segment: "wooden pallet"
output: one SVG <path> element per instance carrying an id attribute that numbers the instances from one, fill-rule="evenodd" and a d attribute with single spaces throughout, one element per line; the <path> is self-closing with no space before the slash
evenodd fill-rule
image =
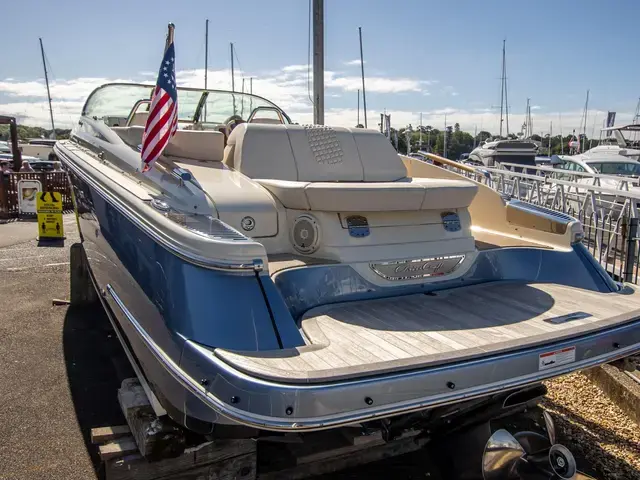
<path id="1" fill-rule="evenodd" d="M 257 439 L 208 439 L 200 436 L 196 445 L 191 445 L 184 439 L 194 437 L 186 433 L 165 417 L 159 418 L 155 416 L 136 379 L 126 379 L 118 393 L 120 404 L 129 425 L 95 428 L 91 431 L 91 442 L 98 445 L 100 456 L 105 466 L 106 480 L 214 480 L 229 479 L 246 480 L 259 479 L 263 480 L 298 479 L 329 473 L 411 452 L 422 448 L 428 440 L 419 436 L 418 430 L 408 431 L 398 438 L 386 443 L 379 430 L 364 434 L 360 428 L 344 428 L 309 433 L 262 436 Z"/>

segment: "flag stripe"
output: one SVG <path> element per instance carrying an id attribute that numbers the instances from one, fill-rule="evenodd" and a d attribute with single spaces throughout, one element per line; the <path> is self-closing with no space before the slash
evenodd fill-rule
<path id="1" fill-rule="evenodd" d="M 142 152 L 143 158 L 157 158 L 160 153 L 155 156 L 150 154 L 150 152 L 155 150 L 156 144 L 161 143 L 168 131 L 173 136 L 173 132 L 165 126 L 153 132 L 153 136 L 149 137 L 146 142 Z M 167 112 L 165 117 L 171 114 Z M 162 120 L 162 122 L 165 122 L 164 116 Z M 170 137 L 166 139 L 167 143 Z M 162 147 L 166 146 L 166 142 Z"/>
<path id="2" fill-rule="evenodd" d="M 163 109 L 170 99 L 169 95 L 162 95 L 161 93 L 162 98 L 155 104 L 157 105 L 152 105 L 151 111 L 148 118 L 148 122 L 145 128 L 145 132 L 150 136 L 166 110 L 167 109 Z M 157 107 L 161 104 L 160 108 Z M 171 107 L 171 105 L 168 106 Z"/>
<path id="3" fill-rule="evenodd" d="M 151 142 L 153 142 L 156 137 L 160 132 L 168 127 L 169 120 L 169 116 L 173 114 L 173 112 L 171 108 L 165 110 L 162 114 L 158 114 L 154 119 L 153 126 L 149 125 L 150 130 L 149 130 L 145 139 L 145 143 L 143 149 L 143 157 L 147 149 L 147 145 Z"/>

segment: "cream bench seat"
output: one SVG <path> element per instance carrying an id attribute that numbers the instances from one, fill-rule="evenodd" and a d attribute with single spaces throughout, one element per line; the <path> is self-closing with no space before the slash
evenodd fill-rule
<path id="1" fill-rule="evenodd" d="M 337 127 L 286 125 L 242 124 L 235 128 L 228 140 L 224 162 L 255 181 L 271 192 L 286 208 L 302 210 L 375 212 L 466 208 L 474 198 L 478 188 L 472 183 L 462 180 L 415 178 L 407 178 L 403 162 L 385 137 L 377 131 Z"/>

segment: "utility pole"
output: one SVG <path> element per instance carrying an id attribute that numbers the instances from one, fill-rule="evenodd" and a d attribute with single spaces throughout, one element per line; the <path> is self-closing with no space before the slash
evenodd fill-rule
<path id="1" fill-rule="evenodd" d="M 314 124 L 319 125 L 324 125 L 324 0 L 313 0 L 313 93 L 314 115 Z"/>
<path id="2" fill-rule="evenodd" d="M 363 103 L 364 125 L 366 129 L 368 127 L 367 120 L 366 96 L 365 84 L 364 67 L 363 51 L 362 42 L 362 30 L 359 26 L 359 40 L 360 48 L 361 70 L 362 81 Z"/>
<path id="3" fill-rule="evenodd" d="M 50 116 L 52 129 L 52 138 L 55 139 L 56 137 L 53 114 L 52 106 L 48 76 L 46 65 L 44 52 L 42 38 L 39 38 L 41 52 L 44 71 L 48 100 Z"/>

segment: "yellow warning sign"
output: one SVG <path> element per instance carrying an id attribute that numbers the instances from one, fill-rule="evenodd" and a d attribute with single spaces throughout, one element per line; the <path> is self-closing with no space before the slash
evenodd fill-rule
<path id="1" fill-rule="evenodd" d="M 37 194 L 37 211 L 39 234 L 40 238 L 46 237 L 53 238 L 64 238 L 64 234 L 62 214 L 62 197 L 60 193 L 56 192 L 43 192 Z"/>

